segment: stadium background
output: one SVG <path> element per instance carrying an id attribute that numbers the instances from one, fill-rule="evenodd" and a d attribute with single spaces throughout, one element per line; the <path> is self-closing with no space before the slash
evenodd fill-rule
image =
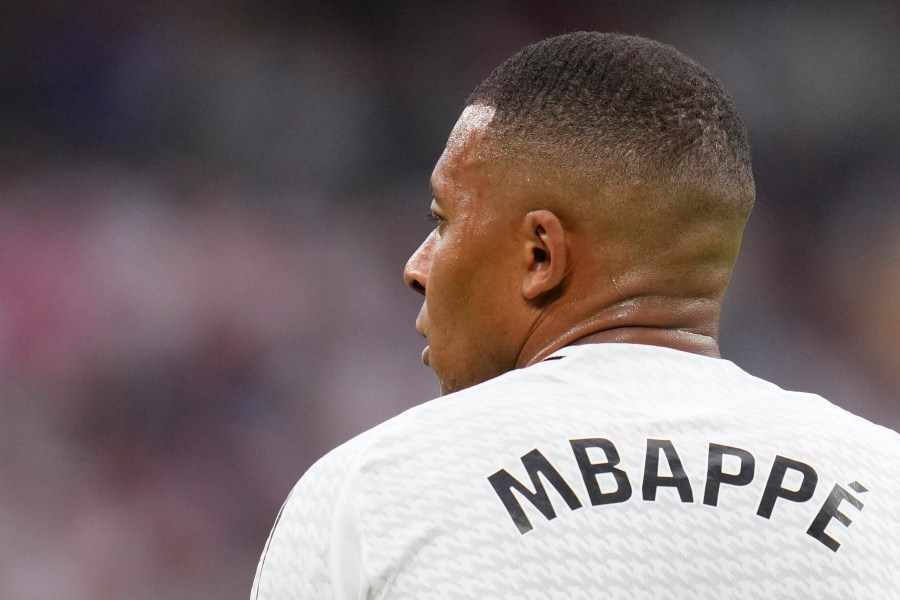
<path id="1" fill-rule="evenodd" d="M 14 599 L 246 599 L 259 553 L 281 502 L 298 476 L 321 454 L 352 435 L 438 393 L 431 373 L 418 362 L 423 342 L 412 329 L 420 298 L 403 287 L 401 266 L 427 232 L 428 176 L 467 94 L 495 65 L 527 43 L 565 30 L 594 29 L 638 33 L 672 43 L 718 74 L 736 99 L 751 132 L 759 197 L 726 306 L 722 332 L 723 355 L 752 372 L 787 387 L 818 392 L 878 423 L 900 429 L 900 48 L 898 4 L 737 2 L 286 2 L 239 0 L 130 2 L 5 0 L 0 9 L 0 597 Z"/>

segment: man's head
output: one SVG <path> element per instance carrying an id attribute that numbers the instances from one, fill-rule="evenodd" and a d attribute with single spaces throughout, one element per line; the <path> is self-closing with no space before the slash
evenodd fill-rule
<path id="1" fill-rule="evenodd" d="M 652 343 L 714 353 L 689 341 L 703 338 L 715 345 L 719 309 L 754 196 L 747 135 L 734 105 L 712 75 L 672 48 L 643 38 L 612 34 L 574 33 L 538 42 L 507 60 L 475 89 L 431 177 L 438 225 L 407 263 L 406 282 L 426 298 L 416 326 L 430 342 L 423 359 L 434 369 L 446 394 L 530 363 L 565 345 L 584 340 Z"/>

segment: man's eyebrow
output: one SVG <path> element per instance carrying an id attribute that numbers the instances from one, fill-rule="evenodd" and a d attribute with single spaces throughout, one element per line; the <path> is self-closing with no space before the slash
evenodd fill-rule
<path id="1" fill-rule="evenodd" d="M 440 196 L 437 185 L 435 185 L 434 181 L 430 181 L 429 186 L 432 198 L 435 203 L 440 203 L 439 196 Z"/>

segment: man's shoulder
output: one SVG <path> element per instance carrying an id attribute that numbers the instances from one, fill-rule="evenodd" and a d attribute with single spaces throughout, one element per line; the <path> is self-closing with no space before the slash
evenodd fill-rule
<path id="1" fill-rule="evenodd" d="M 512 427 L 514 423 L 541 418 L 541 414 L 557 412 L 549 404 L 541 408 L 536 398 L 547 396 L 542 387 L 546 382 L 539 367 L 513 371 L 473 387 L 423 402 L 371 428 L 334 448 L 310 467 L 302 479 L 366 478 L 370 476 L 387 477 L 398 470 L 426 468 L 427 464 L 446 459 L 453 461 L 467 453 L 477 452 L 476 448 L 491 445 L 494 438 L 491 434 Z"/>
<path id="2" fill-rule="evenodd" d="M 812 396 L 820 400 L 823 409 L 808 417 L 812 429 L 820 433 L 823 438 L 829 438 L 833 441 L 837 435 L 846 443 L 856 442 L 894 457 L 900 460 L 900 433 L 890 428 L 873 422 L 817 395 L 807 394 L 802 394 Z M 801 394 L 796 391 L 792 394 Z"/>
<path id="3" fill-rule="evenodd" d="M 534 393 L 535 379 L 523 370 L 517 370 L 470 388 L 422 402 L 354 437 L 334 449 L 322 458 L 328 461 L 344 462 L 357 460 L 386 446 L 392 447 L 413 445 L 432 446 L 442 438 L 468 435 L 483 426 L 486 419 L 502 418 L 504 412 L 514 406 L 521 407 L 524 397 Z"/>
<path id="4" fill-rule="evenodd" d="M 325 473 L 355 469 L 382 474 L 414 464 L 423 468 L 426 462 L 460 461 L 502 448 L 504 452 L 527 451 L 526 445 L 567 435 L 615 435 L 623 430 L 656 435 L 693 435 L 695 431 L 723 428 L 770 438 L 852 441 L 880 456 L 900 456 L 900 434 L 846 411 L 817 394 L 789 391 L 746 373 L 728 361 L 695 356 L 671 350 L 631 345 L 606 345 L 565 349 L 546 362 L 516 370 L 476 386 L 419 404 L 342 444 L 319 461 L 314 468 Z"/>

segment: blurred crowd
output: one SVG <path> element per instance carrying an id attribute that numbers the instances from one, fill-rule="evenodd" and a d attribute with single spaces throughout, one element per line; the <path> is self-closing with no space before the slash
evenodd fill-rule
<path id="1" fill-rule="evenodd" d="M 759 195 L 721 324 L 723 356 L 784 387 L 816 392 L 877 423 L 900 429 L 900 73 L 900 8 L 891 3 L 539 2 L 249 2 L 60 2 L 9 0 L 0 4 L 0 561 L 0 597 L 22 599 L 246 599 L 260 552 L 281 502 L 302 472 L 330 447 L 439 392 L 430 372 L 418 362 L 423 343 L 412 328 L 420 299 L 402 285 L 401 266 L 427 232 L 429 173 L 470 90 L 508 55 L 547 35 L 582 29 L 639 33 L 673 44 L 712 70 L 733 94 L 750 130 Z"/>

